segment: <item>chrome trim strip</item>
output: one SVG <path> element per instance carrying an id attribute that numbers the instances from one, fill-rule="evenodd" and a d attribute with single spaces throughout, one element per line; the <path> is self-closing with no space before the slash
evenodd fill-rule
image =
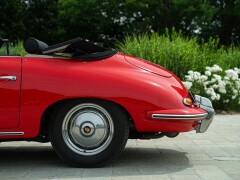
<path id="1" fill-rule="evenodd" d="M 44 51 L 43 49 L 43 54 L 46 54 L 59 51 L 64 49 L 72 43 L 70 43 L 68 44 L 67 45 L 56 48 Z"/>
<path id="2" fill-rule="evenodd" d="M 208 113 L 204 113 L 202 114 L 188 115 L 172 114 L 153 114 L 152 117 L 154 119 L 170 119 L 179 120 L 198 119 L 203 119 L 207 117 L 208 115 Z"/>
<path id="3" fill-rule="evenodd" d="M 35 58 L 44 58 L 59 59 L 72 59 L 68 57 L 59 56 L 49 55 L 44 55 L 32 54 L 28 54 L 24 57 Z"/>
<path id="4" fill-rule="evenodd" d="M 0 136 L 20 136 L 24 135 L 24 132 L 0 132 Z"/>

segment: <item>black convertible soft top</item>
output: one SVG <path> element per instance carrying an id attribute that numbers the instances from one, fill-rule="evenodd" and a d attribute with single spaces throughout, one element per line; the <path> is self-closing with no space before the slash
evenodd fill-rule
<path id="1" fill-rule="evenodd" d="M 49 46 L 45 43 L 34 38 L 28 38 L 24 43 L 24 47 L 27 52 L 31 54 L 51 55 L 67 57 L 79 60 L 93 60 L 104 59 L 112 56 L 118 52 L 115 50 L 109 50 L 84 40 L 83 41 L 80 37 L 61 43 L 55 45 Z"/>

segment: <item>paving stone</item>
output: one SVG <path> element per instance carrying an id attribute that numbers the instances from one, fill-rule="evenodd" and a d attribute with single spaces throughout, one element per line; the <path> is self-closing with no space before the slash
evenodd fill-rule
<path id="1" fill-rule="evenodd" d="M 8 178 L 13 179 L 18 178 L 22 179 L 26 176 L 28 172 L 31 168 L 32 166 L 27 165 L 25 166 L 20 165 L 18 164 L 20 163 L 16 163 L 19 165 L 10 166 L 5 166 L 4 169 L 2 167 L 0 173 L 0 177 L 3 177 L 3 179 Z"/>
<path id="2" fill-rule="evenodd" d="M 148 179 L 149 180 L 172 180 L 166 175 L 148 175 L 146 176 L 121 176 L 115 177 L 115 176 L 111 179 L 114 180 L 144 180 Z"/>
<path id="3" fill-rule="evenodd" d="M 81 178 L 81 180 L 110 180 L 113 178 L 109 177 L 83 177 L 85 178 Z"/>
<path id="4" fill-rule="evenodd" d="M 240 160 L 238 161 L 233 161 L 229 160 L 231 161 L 222 161 L 219 163 L 218 164 L 219 167 L 229 174 L 231 174 L 240 175 Z"/>
<path id="5" fill-rule="evenodd" d="M 215 179 L 220 180 L 231 180 L 232 178 L 226 173 L 220 169 L 212 170 L 204 169 L 200 169 L 202 170 L 196 170 L 197 173 L 200 177 L 201 178 L 205 180 L 211 180 Z"/>
<path id="6" fill-rule="evenodd" d="M 86 169 L 82 169 L 83 174 L 82 175 L 83 178 L 94 177 L 99 178 L 103 178 L 103 179 L 107 177 L 110 177 L 112 174 L 112 167 L 104 167 L 102 168 L 98 168 Z"/>
<path id="7" fill-rule="evenodd" d="M 166 166 L 165 162 L 159 162 L 145 161 L 141 161 L 139 165 L 139 173 L 143 175 L 159 175 L 166 174 Z"/>
<path id="8" fill-rule="evenodd" d="M 240 175 L 239 174 L 237 175 L 230 175 L 232 179 L 237 180 L 239 180 L 240 179 Z"/>
<path id="9" fill-rule="evenodd" d="M 191 161 L 197 161 L 195 160 L 200 161 L 205 161 L 213 159 L 206 154 L 204 153 L 198 153 L 200 154 L 195 153 L 193 154 L 187 154 L 187 156 L 190 162 Z"/>
<path id="10" fill-rule="evenodd" d="M 201 180 L 201 178 L 197 175 L 170 175 L 170 179 L 175 180 Z"/>

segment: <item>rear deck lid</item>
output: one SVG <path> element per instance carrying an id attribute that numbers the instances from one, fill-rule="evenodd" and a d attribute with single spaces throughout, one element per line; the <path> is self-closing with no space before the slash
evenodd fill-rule
<path id="1" fill-rule="evenodd" d="M 134 66 L 138 67 L 139 68 L 155 74 L 169 78 L 173 76 L 172 74 L 173 73 L 169 71 L 160 66 L 145 60 L 141 59 L 131 56 L 125 55 L 125 57 L 126 61 Z"/>

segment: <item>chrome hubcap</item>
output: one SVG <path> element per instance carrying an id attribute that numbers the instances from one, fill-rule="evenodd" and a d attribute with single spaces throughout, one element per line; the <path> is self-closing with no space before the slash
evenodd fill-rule
<path id="1" fill-rule="evenodd" d="M 74 107 L 68 113 L 65 117 L 63 122 L 62 129 L 62 134 L 65 142 L 68 147 L 75 152 L 79 154 L 86 155 L 92 155 L 97 154 L 103 151 L 110 143 L 112 139 L 114 131 L 113 130 L 113 122 L 111 117 L 107 111 L 102 107 L 92 103 L 85 103 Z"/>

